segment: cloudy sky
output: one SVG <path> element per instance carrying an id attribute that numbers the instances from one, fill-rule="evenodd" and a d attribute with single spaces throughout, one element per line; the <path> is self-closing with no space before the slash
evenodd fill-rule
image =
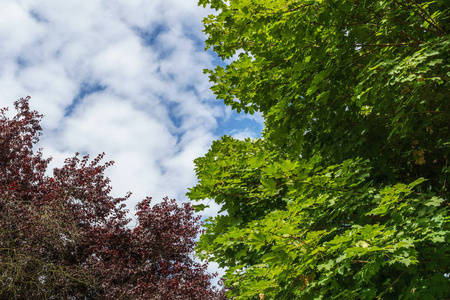
<path id="1" fill-rule="evenodd" d="M 205 52 L 204 37 L 201 20 L 212 11 L 197 6 L 197 0 L 63 0 L 0 0 L 0 107 L 11 107 L 15 100 L 30 95 L 32 108 L 45 115 L 43 122 L 44 134 L 39 145 L 47 156 L 53 156 L 52 167 L 61 165 L 65 158 L 77 152 L 94 155 L 105 151 L 107 160 L 115 160 L 115 165 L 107 172 L 112 181 L 114 196 L 123 196 L 128 190 L 134 194 L 126 205 L 130 208 L 146 196 L 152 196 L 155 203 L 166 196 L 186 202 L 186 189 L 196 184 L 193 160 L 207 152 L 212 141 L 225 134 L 241 138 L 258 136 L 262 128 L 262 118 L 253 116 L 237 115 L 214 98 L 209 89 L 208 77 L 201 70 L 223 63 L 211 51 Z M 218 211 L 216 206 L 206 212 L 212 215 Z"/>
<path id="2" fill-rule="evenodd" d="M 106 152 L 106 160 L 115 160 L 115 165 L 106 172 L 112 182 L 113 196 L 120 197 L 130 191 L 134 193 L 126 205 L 132 210 L 136 203 L 147 196 L 152 196 L 155 204 L 165 196 L 187 202 L 185 192 L 196 183 L 193 160 L 207 152 L 212 141 L 225 134 L 240 138 L 259 136 L 262 126 L 262 117 L 238 115 L 215 99 L 209 89 L 210 85 L 202 70 L 222 63 L 212 51 L 205 52 L 204 35 L 201 22 L 204 16 L 213 12 L 198 6 L 196 0 L 7 0 L 0 0 L 0 107 L 8 107 L 13 111 L 14 100 L 31 95 L 31 107 L 45 115 L 43 122 L 43 136 L 38 146 L 43 148 L 45 156 L 53 156 L 51 167 L 61 166 L 65 158 L 73 156 L 76 151 L 94 157 L 99 153 Z M 217 214 L 218 207 L 212 206 L 203 216 Z M 216 265 L 209 268 L 215 272 Z"/>

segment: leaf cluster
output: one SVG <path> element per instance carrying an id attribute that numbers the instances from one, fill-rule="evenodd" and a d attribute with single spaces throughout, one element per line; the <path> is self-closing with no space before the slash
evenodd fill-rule
<path id="1" fill-rule="evenodd" d="M 261 1 L 257 0 L 236 1 L 202 0 L 199 5 L 209 5 L 218 12 L 204 19 L 207 48 L 212 48 L 221 58 L 232 60 L 228 65 L 205 71 L 213 84 L 212 91 L 228 105 L 239 112 L 264 114 L 265 126 L 261 139 L 240 141 L 226 136 L 214 142 L 209 152 L 195 161 L 199 183 L 187 193 L 192 200 L 211 199 L 222 206 L 223 214 L 208 220 L 197 248 L 200 254 L 227 267 L 226 284 L 232 288 L 228 294 L 239 299 L 399 299 L 442 299 L 450 297 L 449 205 L 448 178 L 450 103 L 449 99 L 450 7 L 445 1 L 393 0 L 374 1 L 294 0 Z"/>

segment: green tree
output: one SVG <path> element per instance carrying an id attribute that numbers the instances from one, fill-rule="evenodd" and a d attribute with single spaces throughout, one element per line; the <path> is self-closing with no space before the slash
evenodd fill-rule
<path id="1" fill-rule="evenodd" d="M 448 176 L 450 103 L 449 99 L 450 53 L 450 4 L 446 1 L 393 0 L 389 1 L 333 1 L 243 0 L 237 1 L 201 0 L 200 5 L 209 5 L 218 12 L 204 20 L 207 43 L 221 58 L 233 60 L 226 66 L 207 70 L 216 96 L 234 109 L 248 113 L 262 112 L 266 124 L 261 139 L 240 141 L 226 136 L 214 142 L 209 152 L 195 161 L 199 183 L 187 193 L 192 200 L 210 199 L 221 205 L 225 214 L 209 219 L 197 249 L 203 256 L 229 269 L 225 277 L 231 296 L 242 299 L 296 299 L 441 299 L 450 297 L 450 234 Z"/>

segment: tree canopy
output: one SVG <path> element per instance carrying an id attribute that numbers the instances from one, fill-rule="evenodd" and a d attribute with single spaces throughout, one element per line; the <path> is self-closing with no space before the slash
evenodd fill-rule
<path id="1" fill-rule="evenodd" d="M 137 225 L 132 229 L 123 203 L 130 195 L 116 199 L 110 195 L 111 189 L 108 178 L 103 173 L 113 162 L 101 163 L 103 153 L 91 161 L 88 156 L 81 157 L 77 155 L 66 160 L 62 167 L 54 169 L 52 176 L 45 175 L 50 159 L 44 159 L 41 151 L 33 152 L 33 145 L 38 141 L 41 129 L 39 123 L 43 115 L 29 109 L 29 97 L 15 102 L 17 114 L 11 119 L 6 116 L 6 109 L 0 110 L 0 299 L 196 299 L 224 299 L 223 293 L 211 285 L 211 280 L 215 275 L 206 272 L 207 265 L 196 262 L 193 257 L 193 250 L 200 227 L 200 220 L 189 203 L 178 205 L 175 200 L 164 199 L 160 204 L 151 205 L 151 198 L 146 198 L 137 205 Z"/>
<path id="2" fill-rule="evenodd" d="M 229 295 L 241 299 L 442 299 L 450 297 L 450 236 L 448 183 L 450 144 L 450 82 L 450 6 L 448 1 L 390 0 L 374 1 L 292 0 L 242 0 L 238 1 L 200 0 L 199 4 L 215 9 L 216 13 L 204 19 L 207 48 L 212 48 L 221 58 L 232 60 L 227 66 L 204 71 L 209 75 L 215 95 L 238 112 L 264 114 L 265 126 L 260 139 L 237 140 L 227 136 L 214 142 L 208 153 L 195 161 L 199 183 L 187 193 L 192 200 L 210 199 L 221 205 L 224 214 L 208 220 L 197 249 L 202 256 L 227 267 L 226 284 L 231 288 Z"/>

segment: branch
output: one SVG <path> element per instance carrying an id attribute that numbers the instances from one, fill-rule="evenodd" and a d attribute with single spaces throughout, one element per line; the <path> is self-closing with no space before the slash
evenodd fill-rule
<path id="1" fill-rule="evenodd" d="M 313 5 L 317 3 L 313 2 L 309 4 L 304 4 L 299 6 L 295 6 L 294 8 L 289 9 L 285 11 L 281 11 L 271 12 L 267 13 L 271 15 L 280 13 L 282 14 L 286 14 L 292 12 L 297 11 L 299 10 Z"/>
<path id="2" fill-rule="evenodd" d="M 412 46 L 420 44 L 420 42 L 411 42 L 407 43 L 406 42 L 402 43 L 389 43 L 371 44 L 356 44 L 356 46 L 361 47 L 367 46 L 380 47 L 400 46 Z"/>
<path id="3" fill-rule="evenodd" d="M 424 111 L 420 112 L 411 112 L 414 114 L 434 114 L 449 113 L 446 111 Z"/>
<path id="4" fill-rule="evenodd" d="M 382 296 L 386 294 L 393 286 L 406 272 L 409 268 L 409 266 L 395 279 L 383 293 L 379 295 L 376 299 L 382 299 Z"/>
<path id="5" fill-rule="evenodd" d="M 295 236 L 290 235 L 287 237 L 295 240 L 299 242 L 304 245 L 305 245 L 311 249 L 317 250 L 317 247 L 314 247 L 305 242 L 300 238 L 295 237 Z M 322 254 L 328 258 L 328 259 L 330 258 L 327 253 L 324 252 L 320 250 L 317 251 Z M 286 238 L 286 236 L 281 236 L 273 232 L 269 232 L 272 234 L 280 238 Z"/>
<path id="6" fill-rule="evenodd" d="M 363 195 L 364 193 L 362 192 L 350 189 L 337 189 L 324 186 L 317 185 L 306 181 L 297 181 L 308 185 L 324 189 L 333 191 L 342 192 L 342 193 L 345 192 L 350 191 L 359 194 Z"/>
<path id="7" fill-rule="evenodd" d="M 421 16 L 420 16 L 423 20 L 427 22 L 431 25 L 437 29 L 445 35 L 446 35 L 446 33 L 432 17 L 419 5 L 413 0 L 405 0 L 411 2 L 416 6 L 418 7 L 420 11 L 428 17 L 432 22 L 426 19 Z"/>
<path id="8" fill-rule="evenodd" d="M 353 260 L 349 263 L 372 263 L 370 261 L 360 260 Z"/>

